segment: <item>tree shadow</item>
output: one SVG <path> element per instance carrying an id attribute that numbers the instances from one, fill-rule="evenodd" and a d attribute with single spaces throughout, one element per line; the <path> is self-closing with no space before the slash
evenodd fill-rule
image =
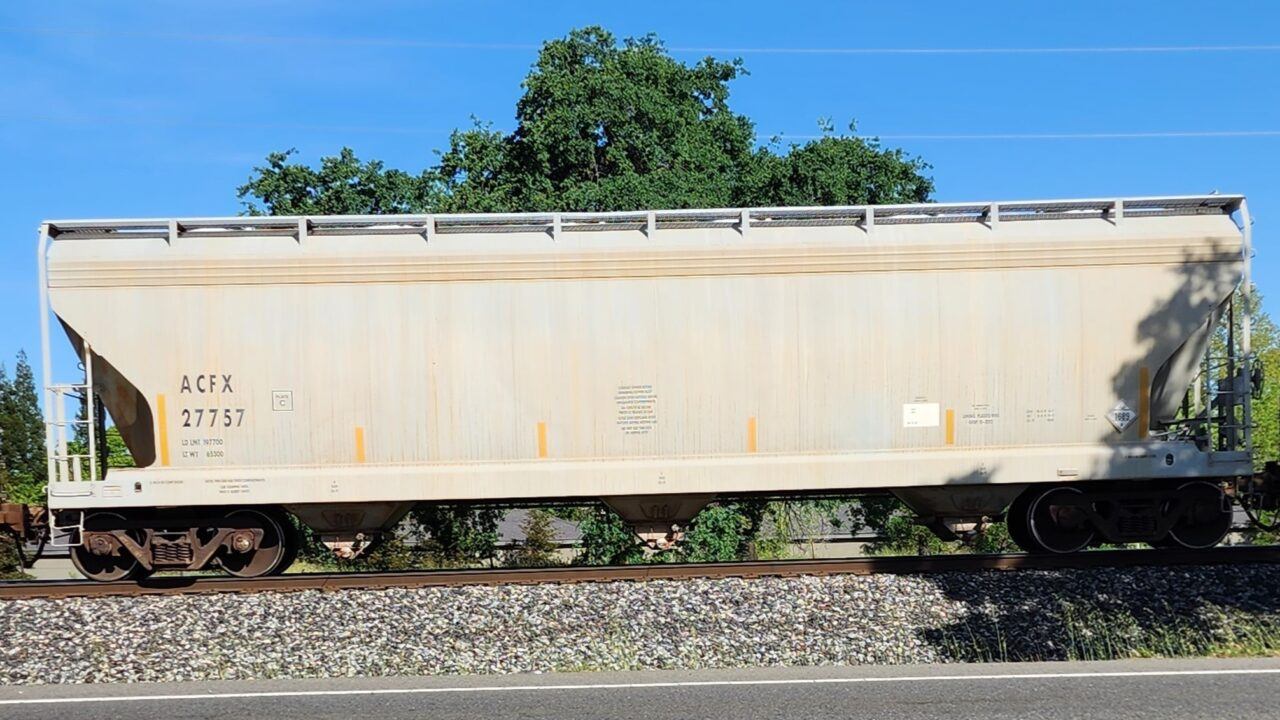
<path id="1" fill-rule="evenodd" d="M 937 652 L 940 659 L 966 661 L 1009 661 L 1103 659 L 1141 655 L 1195 655 L 1257 646 L 1280 647 L 1280 564 L 1159 567 L 1159 550 L 1152 550 L 1152 567 L 944 573 L 923 576 L 957 615 L 939 626 L 919 630 L 918 636 Z M 1129 400 L 1144 397 L 1139 385 L 1146 380 L 1153 433 L 1162 429 L 1162 419 L 1171 419 L 1202 353 L 1194 345 L 1208 341 L 1211 328 L 1196 331 L 1214 320 L 1239 278 L 1238 249 L 1232 261 L 1229 246 L 1206 243 L 1174 266 L 1180 277 L 1173 292 L 1158 297 L 1135 327 L 1135 355 L 1110 378 L 1114 397 Z M 1107 432 L 1098 439 L 1113 450 L 1080 477 L 1132 477 L 1135 468 L 1149 467 L 1165 459 L 1141 452 L 1130 434 Z M 1153 487 L 1186 481 L 1171 468 L 1168 479 L 1147 481 Z M 1207 262 L 1205 252 L 1218 258 Z"/>
<path id="2" fill-rule="evenodd" d="M 1108 659 L 1146 655 L 1175 656 L 1244 650 L 1259 639 L 1274 651 L 1280 641 L 1280 596 L 1274 589 L 1280 580 L 1280 565 L 1219 565 L 1187 567 L 1154 567 L 940 574 L 927 576 L 928 582 L 948 601 L 959 604 L 959 618 L 937 627 L 920 630 L 918 636 L 936 651 L 940 659 L 964 661 L 1024 661 Z"/>

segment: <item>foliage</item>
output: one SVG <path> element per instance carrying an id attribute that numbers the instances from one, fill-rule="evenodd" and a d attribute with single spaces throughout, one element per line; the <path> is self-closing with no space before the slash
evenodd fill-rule
<path id="1" fill-rule="evenodd" d="M 302 540 L 298 558 L 307 566 L 327 570 L 358 571 L 477 566 L 493 561 L 496 555 L 497 525 L 503 514 L 501 510 L 463 506 L 438 506 L 413 510 L 396 529 L 384 534 L 356 558 L 348 560 L 339 559 L 322 543 L 318 534 L 291 515 L 292 520 Z"/>
<path id="2" fill-rule="evenodd" d="M 290 515 L 289 519 L 293 524 L 300 540 L 297 562 L 292 566 L 294 572 L 340 571 L 405 570 L 436 566 L 416 548 L 410 546 L 402 536 L 388 533 L 377 540 L 356 558 L 350 560 L 337 558 L 321 541 L 319 535 L 304 524 L 294 516 Z"/>
<path id="3" fill-rule="evenodd" d="M 872 554 L 897 555 L 935 555 L 956 552 L 958 544 L 941 540 L 929 529 L 914 522 L 913 514 L 904 507 L 897 510 L 885 518 L 884 524 L 875 528 L 882 538 L 869 544 L 868 549 Z"/>
<path id="4" fill-rule="evenodd" d="M 963 540 L 945 541 L 938 538 L 931 530 L 914 522 L 914 513 L 894 497 L 873 497 L 860 500 L 862 522 L 876 532 L 881 538 L 869 544 L 868 549 L 874 555 L 926 555 L 949 554 L 961 552 L 990 553 L 1012 552 L 1017 550 L 1016 545 L 1009 536 L 1007 526 L 1002 522 L 992 523 L 974 536 Z"/>
<path id="5" fill-rule="evenodd" d="M 754 134 L 750 121 L 728 109 L 728 83 L 742 73 L 741 61 L 720 62 L 709 57 L 691 66 L 673 60 L 654 36 L 625 40 L 620 46 L 611 34 L 599 28 L 586 28 L 545 44 L 524 84 L 525 92 L 516 107 L 517 129 L 484 155 L 490 164 L 468 164 L 459 152 L 482 146 L 470 135 L 444 155 L 439 169 L 452 210 L 486 209 L 527 210 L 622 210 L 661 207 L 718 207 L 736 204 L 742 176 L 750 172 Z"/>
<path id="6" fill-rule="evenodd" d="M 492 508 L 479 508 L 468 505 L 437 505 L 417 507 L 409 513 L 418 538 L 418 545 L 438 566 L 465 566 L 481 561 L 491 561 L 496 557 L 498 536 L 497 527 L 505 511 Z"/>
<path id="7" fill-rule="evenodd" d="M 1262 306 L 1262 294 L 1253 286 L 1251 294 L 1251 350 L 1263 367 L 1265 377 L 1261 397 L 1252 403 L 1252 419 L 1256 426 L 1253 434 L 1255 469 L 1261 470 L 1267 460 L 1280 460 L 1280 330 Z M 1242 331 L 1242 313 L 1236 312 L 1235 323 L 1237 332 Z M 1225 344 L 1225 333 L 1219 332 L 1215 339 L 1215 345 Z M 1243 306 L 1243 300 L 1237 290 L 1237 307 Z"/>
<path id="8" fill-rule="evenodd" d="M 506 559 L 506 564 L 517 567 L 543 567 L 561 564 L 557 556 L 558 546 L 556 542 L 552 514 L 542 509 L 532 509 L 527 514 L 521 524 L 523 539 L 514 550 L 509 553 Z"/>
<path id="9" fill-rule="evenodd" d="M 107 468 L 121 468 L 136 467 L 133 459 L 117 427 L 111 426 L 106 429 L 105 441 L 107 450 Z"/>
<path id="10" fill-rule="evenodd" d="M 47 482 L 47 465 L 45 445 L 45 429 L 33 371 L 24 352 L 19 352 L 12 381 L 3 365 L 0 365 L 0 497 L 12 502 L 43 504 L 45 500 L 45 486 Z M 108 426 L 105 437 L 108 467 L 134 467 L 134 462 L 117 428 Z M 84 441 L 69 442 L 72 452 L 84 452 Z"/>
<path id="11" fill-rule="evenodd" d="M 559 516 L 577 523 L 581 534 L 581 549 L 573 562 L 583 565 L 607 565 L 636 564 L 646 560 L 646 552 L 637 543 L 633 534 L 616 514 L 602 504 L 592 506 L 560 508 L 553 510 Z"/>
<path id="12" fill-rule="evenodd" d="M 1280 331 L 1262 306 L 1262 296 L 1254 286 L 1248 301 L 1251 305 L 1251 349 L 1256 359 L 1263 367 L 1265 378 L 1261 397 L 1252 402 L 1254 429 L 1255 469 L 1260 470 L 1268 459 L 1280 459 L 1280 387 L 1276 384 L 1280 380 L 1273 372 L 1280 372 Z M 1229 343 L 1228 326 L 1238 339 L 1243 331 L 1243 308 L 1246 302 L 1241 288 L 1237 288 L 1233 296 L 1235 310 L 1228 323 L 1228 314 L 1224 313 L 1210 341 L 1210 353 L 1220 365 L 1227 356 Z M 1188 390 L 1184 407 L 1199 408 L 1203 413 L 1204 399 L 1193 397 L 1194 387 Z M 1217 380 L 1226 376 L 1225 366 L 1214 367 L 1206 388 L 1211 390 Z M 1206 369 L 1203 360 L 1199 368 L 1203 374 Z M 1237 370 L 1243 370 L 1243 364 L 1238 361 Z"/>
<path id="13" fill-rule="evenodd" d="M 702 510 L 690 524 L 683 543 L 678 546 L 675 559 L 690 562 L 722 562 L 742 559 L 744 555 L 744 546 L 753 534 L 754 527 L 752 510 L 737 503 L 724 504 L 713 504 Z"/>
<path id="14" fill-rule="evenodd" d="M 392 214 L 419 211 L 425 207 L 422 181 L 398 170 L 385 169 L 379 161 L 360 162 L 350 148 L 343 148 L 338 156 L 323 158 L 318 169 L 288 162 L 294 150 L 269 153 L 264 166 L 254 169 L 257 174 L 237 190 L 241 198 L 255 198 L 245 202 L 247 212 L 252 215 Z"/>
<path id="15" fill-rule="evenodd" d="M 12 534 L 0 532 L 0 580 L 21 578 L 26 576 L 21 565 L 21 559 L 18 553 L 17 540 Z"/>
<path id="16" fill-rule="evenodd" d="M 754 559 L 779 559 L 789 556 L 794 538 L 803 534 L 804 529 L 823 522 L 839 527 L 838 515 L 845 503 L 830 500 L 773 502 L 752 500 L 709 504 L 685 528 L 685 538 L 675 549 L 659 552 L 646 552 L 636 544 L 634 537 L 619 517 L 603 505 L 587 507 L 556 508 L 551 511 L 564 519 L 577 523 L 582 534 L 582 549 L 574 562 L 587 565 L 624 564 L 643 562 L 713 562 Z"/>
<path id="17" fill-rule="evenodd" d="M 1251 349 L 1255 357 L 1255 363 L 1260 363 L 1264 374 L 1261 396 L 1252 402 L 1253 440 L 1253 460 L 1255 470 L 1261 470 L 1267 462 L 1280 460 L 1280 330 L 1262 306 L 1263 296 L 1254 286 L 1250 292 L 1251 314 Z M 1280 533 L 1254 528 L 1243 532 L 1253 543 L 1280 543 Z M 1213 353 L 1219 355 L 1224 354 L 1227 340 L 1225 331 L 1220 328 L 1213 338 Z M 1237 312 L 1234 319 L 1236 332 L 1242 332 L 1243 313 Z M 1264 522 L 1276 522 L 1275 513 L 1264 512 Z M 1241 308 L 1245 304 L 1242 295 L 1237 289 L 1236 307 Z"/>
<path id="18" fill-rule="evenodd" d="M 355 559 L 343 560 L 333 558 L 331 551 L 322 545 L 319 546 L 338 570 L 366 571 L 371 570 L 406 570 L 434 564 L 429 562 L 425 563 L 421 552 L 410 547 L 402 537 L 388 534 Z"/>
<path id="19" fill-rule="evenodd" d="M 1006 523 L 1002 522 L 997 522 L 991 524 L 975 537 L 972 542 L 967 543 L 966 547 L 969 551 L 977 553 L 1003 553 L 1016 552 L 1020 550 L 1010 535 Z"/>
<path id="20" fill-rule="evenodd" d="M 0 487 L 0 494 L 16 502 L 43 503 L 47 473 L 43 419 L 41 414 L 33 373 L 24 352 L 19 352 L 12 381 L 10 381 L 4 367 L 0 364 L 0 466 L 4 471 L 4 485 Z"/>
<path id="21" fill-rule="evenodd" d="M 590 26 L 545 43 L 527 78 L 516 108 L 516 129 L 505 134 L 482 122 L 454 133 L 436 165 L 416 175 L 359 159 L 349 147 L 321 160 L 318 168 L 290 161 L 292 151 L 272 153 L 237 192 L 250 214 L 633 210 L 645 208 L 665 208 L 918 202 L 927 200 L 933 188 L 926 164 L 897 150 L 882 150 L 877 142 L 832 134 L 826 123 L 823 138 L 800 145 L 758 147 L 753 123 L 729 107 L 729 83 L 747 73 L 741 60 L 721 61 L 709 57 L 689 66 L 672 58 L 654 35 L 618 41 L 604 29 Z"/>
<path id="22" fill-rule="evenodd" d="M 759 206 L 837 205 L 913 203 L 926 201 L 933 190 L 932 181 L 922 174 L 929 166 L 919 159 L 906 156 L 901 150 L 883 150 L 875 141 L 865 141 L 849 136 L 835 136 L 829 124 L 823 127 L 823 138 L 800 145 L 792 145 L 784 155 L 775 152 L 776 144 L 756 154 L 757 166 L 747 178 L 741 204 Z M 851 122 L 849 129 L 852 134 L 857 127 Z"/>
<path id="23" fill-rule="evenodd" d="M 794 551 L 794 544 L 807 542 L 812 552 L 815 535 L 825 535 L 827 528 L 838 530 L 842 528 L 846 521 L 841 512 L 851 509 L 853 505 L 849 501 L 826 500 L 791 500 L 764 503 L 762 516 L 750 540 L 747 558 L 764 560 L 788 558 Z"/>

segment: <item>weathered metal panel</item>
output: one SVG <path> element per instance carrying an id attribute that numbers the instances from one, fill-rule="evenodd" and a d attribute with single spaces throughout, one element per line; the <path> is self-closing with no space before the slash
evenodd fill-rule
<path id="1" fill-rule="evenodd" d="M 146 401 L 157 452 L 150 468 L 112 471 L 105 483 L 125 488 L 119 497 L 65 498 L 63 506 L 390 500 L 707 493 L 1218 474 L 1203 452 L 1146 438 L 1136 421 L 1119 433 L 1106 416 L 1120 402 L 1136 412 L 1144 402 L 1139 377 L 1152 375 L 1232 291 L 1242 276 L 1241 233 L 1226 214 L 1136 215 L 1143 205 L 1128 202 L 1123 218 L 1016 219 L 1017 204 L 1001 203 L 999 222 L 893 222 L 894 211 L 877 209 L 877 225 L 773 226 L 756 210 L 748 234 L 735 225 L 644 228 L 590 231 L 436 232 L 428 242 L 421 227 L 329 230 L 319 217 L 300 239 L 273 229 L 213 233 L 217 220 L 179 221 L 174 235 L 74 239 L 76 231 L 50 243 L 48 279 L 52 310 Z M 119 405 L 133 394 L 105 392 L 112 413 L 149 416 Z"/>

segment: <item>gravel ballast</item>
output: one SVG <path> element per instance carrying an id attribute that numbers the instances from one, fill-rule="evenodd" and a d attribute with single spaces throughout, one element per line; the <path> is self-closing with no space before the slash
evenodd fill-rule
<path id="1" fill-rule="evenodd" d="M 1231 566 L 853 576 L 629 582 L 473 587 L 0 601 L 0 684 L 320 677 L 928 662 L 960 660 L 1042 660 L 1087 657 L 1093 649 L 1138 647 L 1156 637 L 1168 645 L 1187 632 L 1201 639 L 1230 638 L 1241 625 L 1280 629 L 1280 565 Z"/>

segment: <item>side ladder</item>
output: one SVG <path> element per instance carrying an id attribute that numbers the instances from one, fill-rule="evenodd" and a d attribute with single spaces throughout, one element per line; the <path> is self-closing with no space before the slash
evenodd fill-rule
<path id="1" fill-rule="evenodd" d="M 89 343 L 85 340 L 83 350 L 84 379 L 82 383 L 67 383 L 51 384 L 46 387 L 46 450 L 50 495 L 62 497 L 88 496 L 94 492 L 92 483 L 103 479 L 103 468 L 98 454 L 100 410 L 94 392 L 92 353 Z M 83 510 L 50 512 L 51 545 L 56 548 L 80 545 L 84 521 Z"/>

